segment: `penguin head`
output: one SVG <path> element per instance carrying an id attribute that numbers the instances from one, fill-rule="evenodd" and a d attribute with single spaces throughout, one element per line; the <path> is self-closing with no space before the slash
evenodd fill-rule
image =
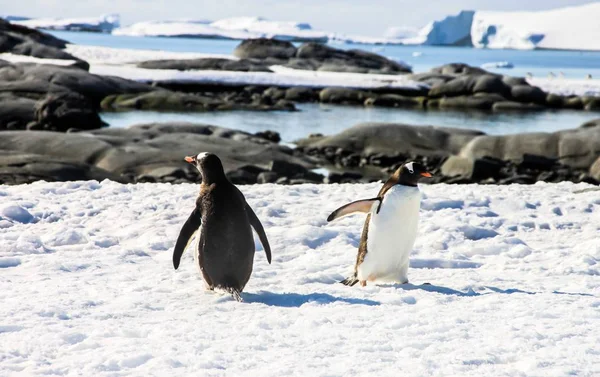
<path id="1" fill-rule="evenodd" d="M 203 183 L 209 184 L 219 180 L 225 178 L 225 176 L 222 163 L 218 156 L 212 153 L 204 152 L 197 155 L 185 157 L 185 161 L 195 166 L 201 174 Z"/>
<path id="2" fill-rule="evenodd" d="M 398 184 L 409 186 L 417 186 L 417 184 L 421 178 L 425 177 L 427 178 L 432 177 L 432 174 L 428 172 L 422 164 L 415 162 L 410 162 L 403 164 L 395 173 L 398 179 Z"/>

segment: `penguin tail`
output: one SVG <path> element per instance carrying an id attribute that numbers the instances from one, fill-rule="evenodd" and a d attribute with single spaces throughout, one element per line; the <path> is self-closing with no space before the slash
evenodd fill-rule
<path id="1" fill-rule="evenodd" d="M 340 282 L 341 283 L 347 286 L 353 286 L 359 282 L 358 278 L 355 275 L 348 277 Z"/>
<path id="2" fill-rule="evenodd" d="M 227 290 L 226 291 L 231 294 L 234 299 L 238 302 L 243 302 L 243 298 L 241 296 L 241 292 L 240 290 L 236 288 L 229 287 L 225 289 Z"/>

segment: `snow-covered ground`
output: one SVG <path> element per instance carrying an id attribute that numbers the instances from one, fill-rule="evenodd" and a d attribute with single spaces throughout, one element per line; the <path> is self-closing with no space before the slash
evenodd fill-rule
<path id="1" fill-rule="evenodd" d="M 98 17 L 76 18 L 45 18 L 17 20 L 15 19 L 10 20 L 11 23 L 18 24 L 32 28 L 36 28 L 56 30 L 83 31 L 90 31 L 111 33 L 114 29 L 119 27 L 120 23 L 120 18 L 118 14 L 109 14 Z"/>
<path id="2" fill-rule="evenodd" d="M 92 64 L 116 65 L 125 64 L 133 64 L 150 60 L 177 59 L 217 58 L 237 60 L 236 56 L 224 54 L 185 52 L 175 52 L 159 50 L 129 49 L 95 46 L 68 44 L 65 51 L 75 56 Z"/>
<path id="3" fill-rule="evenodd" d="M 312 41 L 327 42 L 329 33 L 313 30 L 309 24 L 305 23 L 278 21 L 272 21 L 257 17 L 235 17 L 214 21 L 191 21 L 187 20 L 173 21 L 148 21 L 140 22 L 114 30 L 112 34 L 119 35 L 135 36 L 186 37 L 211 38 L 240 39 L 259 38 L 270 38 L 294 41 Z"/>
<path id="4" fill-rule="evenodd" d="M 148 82 L 152 81 L 167 82 L 217 83 L 235 85 L 264 85 L 287 86 L 324 87 L 331 86 L 357 88 L 399 88 L 416 89 L 427 85 L 408 79 L 406 75 L 385 75 L 331 72 L 299 70 L 278 66 L 269 67 L 276 72 L 246 72 L 205 70 L 189 71 L 184 71 L 161 69 L 145 69 L 132 66 L 115 66 L 98 64 L 90 66 L 90 72 L 96 74 L 117 76 L 137 81 Z"/>
<path id="5" fill-rule="evenodd" d="M 329 224 L 325 220 L 330 211 L 350 200 L 374 196 L 380 184 L 279 186 L 275 185 L 241 186 L 246 198 L 263 222 L 273 250 L 273 263 L 269 266 L 258 242 L 253 275 L 239 304 L 228 296 L 206 292 L 188 250 L 178 271 L 172 269 L 171 254 L 178 232 L 193 206 L 197 185 L 140 184 L 128 186 L 110 182 L 37 183 L 23 186 L 0 186 L 0 243 L 0 376 L 68 375 L 105 376 L 177 375 L 182 376 L 543 376 L 596 376 L 600 374 L 600 195 L 590 185 L 562 183 L 526 186 L 424 185 L 419 235 L 411 259 L 410 286 L 346 287 L 336 282 L 351 273 L 364 216 L 348 217 Z"/>

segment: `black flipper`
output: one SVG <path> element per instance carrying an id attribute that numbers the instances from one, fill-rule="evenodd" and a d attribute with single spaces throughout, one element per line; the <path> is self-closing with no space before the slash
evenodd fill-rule
<path id="1" fill-rule="evenodd" d="M 359 282 L 359 281 L 355 275 L 354 275 L 345 279 L 340 282 L 341 283 L 348 286 L 353 286 Z"/>
<path id="2" fill-rule="evenodd" d="M 250 206 L 246 203 L 246 210 L 248 217 L 250 223 L 258 235 L 261 243 L 265 251 L 267 258 L 269 264 L 271 264 L 271 251 L 269 243 L 263 227 L 260 221 Z"/>
<path id="3" fill-rule="evenodd" d="M 189 243 L 189 241 L 199 228 L 201 224 L 201 211 L 199 207 L 196 207 L 187 220 L 183 226 L 178 237 L 174 250 L 173 255 L 173 265 L 176 271 L 179 266 L 181 258 L 185 250 Z"/>
<path id="4" fill-rule="evenodd" d="M 330 214 L 327 219 L 328 222 L 332 221 L 338 218 L 358 212 L 369 213 L 372 207 L 375 202 L 379 202 L 378 212 L 381 205 L 382 199 L 378 197 L 374 197 L 376 198 L 365 199 L 352 202 L 345 205 L 337 209 Z"/>

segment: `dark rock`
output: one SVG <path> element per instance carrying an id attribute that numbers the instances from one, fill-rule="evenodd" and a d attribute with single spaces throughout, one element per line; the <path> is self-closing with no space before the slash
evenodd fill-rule
<path id="1" fill-rule="evenodd" d="M 277 132 L 269 130 L 265 131 L 262 131 L 255 133 L 255 136 L 259 137 L 264 139 L 275 143 L 279 143 L 281 140 L 280 134 Z"/>
<path id="2" fill-rule="evenodd" d="M 7 129 L 10 123 L 12 129 L 25 129 L 34 119 L 34 110 L 36 102 L 28 98 L 14 97 L 10 95 L 0 95 L 0 130 Z"/>
<path id="3" fill-rule="evenodd" d="M 275 87 L 271 87 L 267 89 L 262 93 L 263 98 L 264 97 L 269 97 L 272 101 L 273 103 L 281 99 L 284 99 L 286 95 L 286 90 L 281 88 Z"/>
<path id="4" fill-rule="evenodd" d="M 459 96 L 463 95 L 472 94 L 475 86 L 477 82 L 478 76 L 474 75 L 470 76 L 460 76 L 442 84 L 437 85 L 431 88 L 429 92 L 429 97 L 454 96 Z"/>
<path id="5" fill-rule="evenodd" d="M 202 58 L 198 59 L 164 60 L 157 60 L 145 61 L 137 64 L 138 67 L 149 69 L 173 69 L 182 71 L 193 70 L 219 70 L 230 71 L 253 72 L 271 72 L 271 71 L 266 64 L 260 61 L 245 59 L 236 60 L 219 58 Z"/>
<path id="6" fill-rule="evenodd" d="M 297 141 L 298 147 L 323 149 L 327 147 L 338 148 L 365 156 L 381 154 L 386 155 L 394 155 L 398 153 L 428 155 L 444 155 L 457 154 L 468 141 L 485 134 L 478 131 L 426 126 L 414 126 L 390 123 L 362 123 L 332 136 L 320 138 L 310 138 Z"/>
<path id="7" fill-rule="evenodd" d="M 53 94 L 36 104 L 35 113 L 36 122 L 44 129 L 48 130 L 65 132 L 68 129 L 73 128 L 89 130 L 108 126 L 100 118 L 95 107 L 91 102 L 81 95 L 73 92 L 67 92 L 65 93 Z"/>
<path id="8" fill-rule="evenodd" d="M 488 72 L 483 69 L 477 67 L 473 67 L 466 64 L 460 63 L 450 63 L 431 69 L 431 72 L 437 74 L 457 76 L 464 75 L 479 75 L 488 74 Z"/>
<path id="9" fill-rule="evenodd" d="M 488 178 L 497 178 L 500 170 L 503 167 L 504 163 L 495 159 L 483 158 L 472 160 L 472 159 L 456 156 L 450 156 L 443 164 L 441 168 L 441 172 L 444 176 L 453 177 L 459 176 L 474 181 L 479 181 Z"/>
<path id="10" fill-rule="evenodd" d="M 292 57 L 296 54 L 296 49 L 293 44 L 289 42 L 263 38 L 259 38 L 257 39 L 249 39 L 245 40 L 234 49 L 234 55 L 239 58 L 244 59 L 265 59 L 270 57 L 280 59 L 288 59 Z"/>
<path id="11" fill-rule="evenodd" d="M 521 102 L 531 102 L 539 104 L 544 104 L 546 100 L 546 93 L 537 87 L 526 85 L 518 85 L 511 87 L 511 95 L 516 101 Z"/>
<path id="12" fill-rule="evenodd" d="M 285 99 L 290 101 L 299 102 L 311 102 L 315 101 L 319 99 L 319 95 L 316 91 L 311 88 L 303 87 L 293 87 L 286 90 L 285 95 Z"/>
<path id="13" fill-rule="evenodd" d="M 258 174 L 257 179 L 257 183 L 261 184 L 270 183 L 275 183 L 279 177 L 277 173 L 269 171 L 265 171 L 267 172 L 262 172 Z"/>
<path id="14" fill-rule="evenodd" d="M 66 46 L 67 42 L 61 39 L 52 36 L 52 35 L 45 33 L 19 25 L 10 23 L 0 18 L 0 53 L 4 52 L 35 57 L 39 58 L 69 60 L 73 60 L 76 66 L 86 70 L 89 69 L 89 64 L 63 51 Z"/>
<path id="15" fill-rule="evenodd" d="M 305 176 L 309 171 L 303 166 L 299 164 L 294 163 L 283 160 L 274 160 L 269 163 L 268 170 L 277 174 L 280 176 L 289 177 Z"/>
<path id="16" fill-rule="evenodd" d="M 476 93 L 480 92 L 487 93 L 495 93 L 503 95 L 506 95 L 510 93 L 510 87 L 503 81 L 501 76 L 497 75 L 484 74 L 478 77 L 473 88 L 473 92 Z"/>
<path id="17" fill-rule="evenodd" d="M 546 104 L 548 107 L 555 108 L 560 108 L 564 107 L 565 103 L 565 98 L 562 96 L 556 94 L 550 93 L 546 95 Z"/>
<path id="18" fill-rule="evenodd" d="M 591 97 L 593 98 L 588 98 L 584 99 L 585 106 L 585 110 L 590 111 L 600 111 L 600 98 L 596 97 Z"/>
<path id="19" fill-rule="evenodd" d="M 519 163 L 519 167 L 527 169 L 532 169 L 548 171 L 553 169 L 557 164 L 557 159 L 526 153 L 524 153 L 520 162 Z"/>
<path id="20" fill-rule="evenodd" d="M 257 178 L 258 174 L 254 174 L 251 172 L 244 169 L 239 169 L 231 171 L 226 173 L 227 178 L 234 184 L 252 184 L 257 183 Z"/>
<path id="21" fill-rule="evenodd" d="M 347 104 L 363 104 L 369 96 L 367 93 L 359 90 L 344 88 L 330 87 L 322 90 L 319 94 L 320 101 L 324 103 Z"/>
<path id="22" fill-rule="evenodd" d="M 570 109 L 579 110 L 583 109 L 584 105 L 582 100 L 581 97 L 574 96 L 572 97 L 566 98 L 564 102 L 564 108 Z"/>

